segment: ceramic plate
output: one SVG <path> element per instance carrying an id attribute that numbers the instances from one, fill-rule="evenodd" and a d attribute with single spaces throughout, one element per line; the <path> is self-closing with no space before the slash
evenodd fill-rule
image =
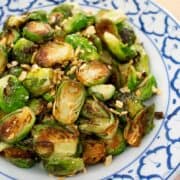
<path id="1" fill-rule="evenodd" d="M 165 115 L 165 119 L 155 122 L 155 127 L 151 133 L 144 138 L 142 144 L 137 148 L 130 148 L 120 155 L 114 158 L 112 164 L 108 167 L 104 167 L 103 164 L 89 168 L 86 174 L 82 173 L 69 179 L 80 180 L 100 179 L 137 180 L 141 179 L 144 180 L 148 179 L 155 180 L 173 179 L 180 171 L 180 135 L 179 131 L 180 125 L 180 74 L 180 25 L 167 12 L 150 0 L 69 0 L 0 0 L 0 26 L 10 14 L 19 14 L 29 10 L 40 9 L 50 10 L 59 3 L 68 2 L 75 2 L 80 4 L 84 8 L 95 10 L 103 8 L 110 9 L 115 9 L 120 8 L 128 15 L 129 19 L 137 33 L 138 36 L 143 43 L 151 59 L 151 68 L 154 75 L 156 76 L 159 87 L 163 93 L 154 99 L 157 111 L 163 111 Z M 54 178 L 48 176 L 40 165 L 28 170 L 20 169 L 10 164 L 4 160 L 0 158 L 0 180 L 18 179 L 23 180 L 41 179 L 46 180 Z"/>

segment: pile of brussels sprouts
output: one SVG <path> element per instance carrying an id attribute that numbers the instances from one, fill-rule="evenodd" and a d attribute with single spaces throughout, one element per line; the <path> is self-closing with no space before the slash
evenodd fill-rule
<path id="1" fill-rule="evenodd" d="M 45 169 L 51 174 L 58 176 L 68 176 L 84 170 L 85 166 L 105 161 L 106 157 L 117 155 L 121 153 L 129 146 L 139 146 L 143 137 L 153 129 L 154 105 L 145 106 L 144 102 L 149 99 L 158 92 L 156 81 L 149 68 L 149 59 L 142 45 L 138 40 L 132 28 L 128 23 L 125 15 L 118 10 L 101 10 L 96 13 L 86 12 L 72 4 L 61 4 L 48 13 L 42 10 L 30 12 L 17 16 L 10 16 L 5 23 L 0 38 L 0 154 L 15 165 L 22 168 L 29 168 L 41 161 Z"/>

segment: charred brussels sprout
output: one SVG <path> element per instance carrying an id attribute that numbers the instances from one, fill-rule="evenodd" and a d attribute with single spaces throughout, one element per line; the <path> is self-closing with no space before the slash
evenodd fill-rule
<path id="1" fill-rule="evenodd" d="M 94 134 L 99 137 L 103 139 L 111 139 L 113 137 L 117 130 L 118 126 L 118 120 L 115 119 L 112 114 L 111 114 L 109 118 L 97 117 L 93 117 L 95 118 L 89 119 L 81 118 L 79 121 L 79 129 L 81 133 L 88 134 Z"/>
<path id="2" fill-rule="evenodd" d="M 156 88 L 157 86 L 156 80 L 154 76 L 152 75 L 148 75 L 150 76 L 146 77 L 138 87 L 137 91 L 136 92 L 137 98 L 143 101 L 147 100 L 152 97 L 153 93 L 154 95 L 153 88 Z"/>
<path id="3" fill-rule="evenodd" d="M 133 120 L 128 120 L 127 124 L 124 130 L 124 137 L 129 145 L 134 146 L 139 146 L 144 135 L 150 132 L 154 126 L 153 120 L 154 118 L 154 105 L 150 105 L 150 106 L 144 108 L 139 112 L 137 114 L 134 118 Z"/>
<path id="4" fill-rule="evenodd" d="M 57 91 L 53 108 L 53 114 L 54 116 L 60 123 L 65 124 L 71 124 L 75 122 L 78 119 L 79 115 L 80 112 L 85 100 L 85 90 L 82 84 L 78 82 L 71 80 L 64 80 L 59 87 Z"/>
<path id="5" fill-rule="evenodd" d="M 1 75 L 4 71 L 6 67 L 8 61 L 7 56 L 7 54 L 4 48 L 4 46 L 3 48 L 0 44 L 0 73 Z"/>
<path id="6" fill-rule="evenodd" d="M 42 43 L 46 41 L 51 39 L 53 36 L 53 30 L 49 24 L 42 22 L 34 21 L 30 21 L 30 22 L 26 24 L 26 25 L 23 29 L 23 36 L 28 39 L 34 42 L 38 43 Z"/>
<path id="7" fill-rule="evenodd" d="M 95 140 L 90 140 L 92 139 L 88 140 L 87 140 L 83 142 L 83 157 L 84 163 L 90 165 L 95 164 L 99 162 L 105 158 L 106 152 L 105 146 L 103 142 Z"/>
<path id="8" fill-rule="evenodd" d="M 64 63 L 69 61 L 73 59 L 74 55 L 74 51 L 72 46 L 67 43 L 61 42 L 57 43 L 53 42 L 49 42 L 41 46 L 36 55 L 34 60 L 35 60 L 36 63 L 43 67 L 51 67 L 57 64 L 64 64 Z"/>
<path id="9" fill-rule="evenodd" d="M 76 154 L 78 142 L 78 133 L 74 132 L 72 132 L 66 129 L 56 125 L 45 124 L 43 125 L 38 125 L 34 127 L 33 132 L 33 136 L 34 148 L 37 153 L 42 157 L 49 157 L 52 155 L 57 154 L 60 156 L 72 156 Z"/>
<path id="10" fill-rule="evenodd" d="M 35 166 L 36 160 L 36 156 L 34 152 L 30 150 L 25 149 L 27 148 L 13 147 L 10 147 L 6 148 L 3 152 L 6 159 L 8 160 L 13 164 L 18 167 L 23 168 L 31 168 L 34 164 Z"/>
<path id="11" fill-rule="evenodd" d="M 35 122 L 35 118 L 34 114 L 29 107 L 25 107 L 21 109 L 19 109 L 3 117 L 0 121 L 0 139 L 5 142 L 10 143 L 16 143 L 20 141 L 26 137 L 26 136 L 30 131 Z"/>
<path id="12" fill-rule="evenodd" d="M 79 52 L 78 56 L 80 59 L 89 61 L 98 60 L 99 58 L 99 54 L 97 53 L 97 49 L 87 38 L 80 36 L 82 35 L 76 34 L 71 34 L 66 36 L 65 41 L 73 46 L 75 50 L 76 49 L 79 48 Z"/>
<path id="13" fill-rule="evenodd" d="M 129 25 L 125 22 L 120 22 L 122 23 L 118 23 L 117 26 L 118 31 L 123 43 L 125 44 L 129 44 L 130 45 L 135 43 L 136 37 L 136 36 L 133 30 L 130 26 L 131 25 Z"/>
<path id="14" fill-rule="evenodd" d="M 23 85 L 31 92 L 33 96 L 39 96 L 50 90 L 52 83 L 53 74 L 53 70 L 49 68 L 32 68 L 28 73 L 25 80 L 23 81 Z"/>
<path id="15" fill-rule="evenodd" d="M 126 146 L 126 144 L 125 140 L 123 136 L 123 134 L 119 128 L 117 131 L 117 132 L 112 139 L 109 139 L 104 141 L 105 143 L 106 150 L 107 154 L 113 155 L 117 155 L 121 153 L 125 150 Z"/>
<path id="16" fill-rule="evenodd" d="M 91 86 L 88 90 L 89 94 L 93 95 L 100 100 L 105 101 L 109 100 L 110 99 L 111 99 L 115 92 L 115 87 L 111 84 L 101 84 L 99 85 Z"/>
<path id="17" fill-rule="evenodd" d="M 56 176 L 68 176 L 73 175 L 83 170 L 85 166 L 84 165 L 83 159 L 80 158 L 68 157 L 63 156 L 63 157 L 56 155 L 55 155 L 44 161 L 44 168 L 50 173 Z"/>
<path id="18" fill-rule="evenodd" d="M 80 13 L 76 14 L 74 16 L 70 17 L 67 19 L 62 23 L 64 25 L 62 25 L 64 30 L 67 34 L 72 33 L 74 33 L 81 30 L 94 23 L 95 21 L 95 20 L 94 16 L 88 16 L 84 14 Z"/>
<path id="19" fill-rule="evenodd" d="M 134 45 L 130 46 L 126 45 L 128 44 L 123 44 L 123 42 L 114 35 L 108 32 L 105 32 L 103 36 L 104 41 L 110 51 L 120 62 L 124 62 L 128 61 L 133 58 L 137 55 L 136 49 L 135 49 Z"/>
<path id="20" fill-rule="evenodd" d="M 24 38 L 20 38 L 15 44 L 13 48 L 13 54 L 16 60 L 20 63 L 31 63 L 32 56 L 34 51 L 36 50 L 37 46 L 37 45 L 33 43 L 34 42 L 28 40 Z"/>
<path id="21" fill-rule="evenodd" d="M 92 99 L 86 99 L 86 100 L 83 106 L 81 113 L 82 116 L 86 118 L 92 118 L 92 119 L 96 117 L 109 118 L 110 116 L 109 112 L 108 112 L 107 108 L 104 104 L 99 101 L 96 101 Z"/>
<path id="22" fill-rule="evenodd" d="M 35 115 L 38 115 L 42 113 L 43 111 L 44 109 L 45 111 L 45 102 L 43 100 L 39 98 L 40 99 L 31 99 L 28 103 L 28 107 L 33 111 Z"/>
<path id="23" fill-rule="evenodd" d="M 10 16 L 9 17 L 5 23 L 5 29 L 19 28 L 24 24 L 26 23 L 27 19 L 27 15 L 25 14 L 26 15 L 12 16 L 14 15 Z"/>
<path id="24" fill-rule="evenodd" d="M 0 79 L 0 107 L 3 111 L 8 113 L 13 111 L 19 108 L 23 107 L 28 100 L 29 98 L 29 94 L 27 91 L 21 84 L 15 76 L 11 75 L 8 75 Z"/>
<path id="25" fill-rule="evenodd" d="M 105 83 L 108 79 L 111 73 L 107 66 L 104 64 L 100 62 L 96 61 L 92 61 L 92 62 L 85 63 L 82 65 L 80 67 L 77 71 L 76 74 L 77 78 L 80 82 L 86 86 L 91 86 Z"/>
<path id="26" fill-rule="evenodd" d="M 36 21 L 47 22 L 48 20 L 46 11 L 42 10 L 37 10 L 39 11 L 33 11 L 29 13 L 28 14 L 27 18 L 29 19 L 27 20 Z"/>

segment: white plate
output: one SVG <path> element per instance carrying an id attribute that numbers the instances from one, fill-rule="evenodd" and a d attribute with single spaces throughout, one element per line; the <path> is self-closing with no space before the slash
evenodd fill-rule
<path id="1" fill-rule="evenodd" d="M 143 43 L 151 59 L 151 68 L 154 75 L 156 76 L 159 88 L 162 90 L 162 95 L 155 98 L 156 110 L 165 112 L 165 116 L 164 120 L 155 122 L 155 127 L 151 133 L 144 138 L 142 144 L 137 148 L 130 148 L 120 155 L 114 158 L 112 164 L 108 167 L 104 167 L 102 164 L 89 168 L 86 174 L 82 173 L 69 179 L 83 180 L 98 179 L 107 179 L 130 180 L 147 179 L 158 180 L 171 179 L 178 173 L 180 164 L 180 135 L 179 131 L 180 125 L 180 103 L 179 99 L 180 95 L 180 29 L 179 25 L 169 14 L 156 4 L 149 0 L 75 0 L 21 0 L 0 0 L 0 24 L 2 24 L 9 14 L 17 14 L 34 9 L 44 9 L 49 10 L 59 3 L 66 2 L 74 2 L 78 3 L 85 8 L 97 10 L 97 9 L 102 8 L 115 9 L 120 8 L 127 14 L 137 33 L 137 35 Z M 5 161 L 4 159 L 0 159 L 0 180 L 15 179 L 26 180 L 41 179 L 46 180 L 54 178 L 48 176 L 41 166 L 37 166 L 28 170 L 18 168 Z"/>

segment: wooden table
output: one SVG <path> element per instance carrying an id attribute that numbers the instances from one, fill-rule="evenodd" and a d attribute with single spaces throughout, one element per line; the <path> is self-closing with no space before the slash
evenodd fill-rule
<path id="1" fill-rule="evenodd" d="M 158 3 L 167 10 L 180 22 L 180 0 L 153 0 L 156 1 Z"/>

